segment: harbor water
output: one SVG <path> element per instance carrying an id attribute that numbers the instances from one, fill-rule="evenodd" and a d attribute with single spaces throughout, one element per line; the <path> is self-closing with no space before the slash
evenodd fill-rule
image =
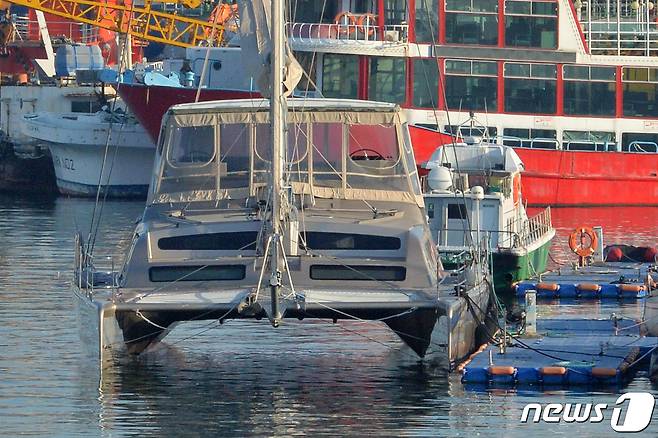
<path id="1" fill-rule="evenodd" d="M 507 437 L 614 436 L 609 420 L 596 424 L 521 424 L 521 413 L 526 403 L 606 403 L 612 407 L 621 392 L 648 391 L 658 398 L 658 387 L 640 373 L 628 387 L 595 392 L 507 390 L 472 391 L 463 388 L 458 374 L 450 375 L 409 355 L 390 331 L 376 323 L 287 322 L 275 330 L 265 321 L 251 322 L 230 321 L 221 326 L 206 321 L 180 325 L 157 350 L 134 360 L 126 360 L 99 373 L 97 363 L 83 355 L 69 282 L 73 260 L 73 234 L 77 228 L 87 233 L 94 202 L 78 199 L 30 200 L 0 196 L 0 436 L 239 436 L 343 435 L 420 436 L 503 436 Z M 556 263 L 574 260 L 566 251 L 566 236 L 577 225 L 603 225 L 606 243 L 655 244 L 658 234 L 658 208 L 553 209 L 553 222 L 559 232 L 554 243 Z M 143 206 L 142 202 L 108 202 L 104 207 L 96 245 L 98 255 L 118 255 L 114 263 L 119 263 Z M 560 314 L 607 318 L 613 311 L 628 316 L 639 316 L 641 303 L 630 302 L 622 304 L 584 303 L 560 306 Z M 643 434 L 654 437 L 658 427 L 658 411 L 654 411 L 654 421 Z M 540 308 L 539 316 L 556 314 L 556 309 Z"/>

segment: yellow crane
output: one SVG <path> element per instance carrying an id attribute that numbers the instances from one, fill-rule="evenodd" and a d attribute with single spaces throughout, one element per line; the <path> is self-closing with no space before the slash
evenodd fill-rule
<path id="1" fill-rule="evenodd" d="M 0 10 L 7 9 L 9 4 L 23 6 L 78 22 L 96 26 L 116 32 L 130 35 L 135 38 L 183 47 L 190 47 L 208 43 L 214 46 L 222 45 L 224 30 L 223 24 L 217 20 L 207 21 L 152 9 L 153 3 L 175 3 L 192 8 L 200 6 L 201 0 L 144 0 L 143 6 L 135 4 L 134 0 L 118 0 L 114 3 L 92 0 L 0 0 Z"/>

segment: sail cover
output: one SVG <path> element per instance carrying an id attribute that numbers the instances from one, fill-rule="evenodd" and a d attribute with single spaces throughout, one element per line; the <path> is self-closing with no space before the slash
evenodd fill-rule
<path id="1" fill-rule="evenodd" d="M 271 64 L 270 60 L 272 49 L 272 35 L 271 30 L 273 25 L 285 26 L 285 23 L 273 24 L 271 20 L 271 0 L 243 0 L 239 2 L 240 10 L 240 44 L 242 51 L 242 60 L 244 69 L 251 77 L 256 78 L 258 87 L 263 96 L 269 97 L 271 93 Z M 294 57 L 286 40 L 286 54 L 284 78 L 284 93 L 286 97 L 291 95 L 294 89 L 301 79 L 304 70 Z"/>

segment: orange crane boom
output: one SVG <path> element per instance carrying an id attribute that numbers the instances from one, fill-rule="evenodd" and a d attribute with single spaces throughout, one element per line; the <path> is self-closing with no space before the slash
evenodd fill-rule
<path id="1" fill-rule="evenodd" d="M 8 3 L 23 6 L 48 13 L 78 22 L 96 26 L 116 32 L 130 35 L 139 39 L 169 44 L 181 47 L 191 47 L 206 43 L 217 47 L 223 42 L 224 26 L 216 22 L 211 23 L 206 21 L 151 9 L 152 3 L 179 3 L 185 6 L 194 6 L 199 4 L 199 0 L 183 0 L 161 1 L 145 0 L 144 6 L 137 6 L 129 0 L 119 4 L 108 3 L 107 1 L 83 0 L 3 0 L 4 4 Z"/>

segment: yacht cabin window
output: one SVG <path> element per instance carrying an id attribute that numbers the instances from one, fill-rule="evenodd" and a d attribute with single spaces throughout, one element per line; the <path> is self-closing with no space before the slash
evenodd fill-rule
<path id="1" fill-rule="evenodd" d="M 406 130 L 397 129 L 395 124 L 320 122 L 289 123 L 287 131 L 288 143 L 285 152 L 284 179 L 296 190 L 330 190 L 334 197 L 346 190 L 364 190 L 405 192 L 413 196 L 421 196 L 410 140 Z M 179 194 L 185 198 L 216 199 L 227 197 L 238 199 L 253 195 L 269 183 L 272 158 L 271 129 L 269 123 L 216 123 L 215 116 L 209 115 L 206 126 L 177 126 L 174 122 L 167 132 L 164 155 L 158 183 L 155 187 L 155 195 L 163 202 L 173 194 Z M 354 193 L 361 198 L 364 192 Z M 227 190 L 241 190 L 228 194 Z"/>

